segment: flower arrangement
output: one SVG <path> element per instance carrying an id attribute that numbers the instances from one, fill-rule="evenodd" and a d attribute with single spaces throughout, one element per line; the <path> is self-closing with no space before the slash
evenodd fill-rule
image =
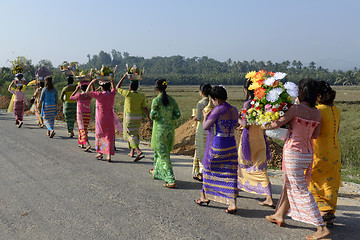
<path id="1" fill-rule="evenodd" d="M 12 61 L 8 61 L 12 64 L 12 68 L 11 68 L 14 74 L 21 73 L 23 73 L 25 71 L 27 64 L 28 60 L 24 57 L 22 56 L 21 58 L 20 56 L 18 57 L 14 60 Z"/>
<path id="2" fill-rule="evenodd" d="M 78 70 L 78 62 L 73 62 L 67 63 L 69 62 L 65 61 L 60 65 L 60 69 L 61 71 L 70 70 Z"/>
<path id="3" fill-rule="evenodd" d="M 246 119 L 249 125 L 265 125 L 281 117 L 290 106 L 298 94 L 298 90 L 297 85 L 292 82 L 286 82 L 284 85 L 281 81 L 286 75 L 286 73 L 277 72 L 275 73 L 261 70 L 257 72 L 253 71 L 248 73 L 245 77 L 251 80 L 251 85 L 249 86 L 249 90 L 254 90 L 254 98 L 251 102 L 251 108 L 247 110 L 243 109 L 243 119 Z"/>
<path id="4" fill-rule="evenodd" d="M 141 72 L 141 69 L 136 67 L 136 65 L 133 65 L 133 67 L 129 68 L 128 64 L 126 64 L 128 78 L 131 80 L 142 80 L 142 78 L 144 74 L 144 68 Z"/>
<path id="5" fill-rule="evenodd" d="M 96 75 L 95 71 L 91 70 L 83 69 L 79 69 L 79 73 L 78 74 L 74 76 L 76 80 L 81 82 L 82 81 L 89 81 L 94 78 L 96 77 Z"/>
<path id="6" fill-rule="evenodd" d="M 97 79 L 101 81 L 109 81 L 114 77 L 117 67 L 116 65 L 114 70 L 113 71 L 110 67 L 102 65 L 102 68 L 100 70 L 96 70 L 95 68 L 96 78 Z"/>

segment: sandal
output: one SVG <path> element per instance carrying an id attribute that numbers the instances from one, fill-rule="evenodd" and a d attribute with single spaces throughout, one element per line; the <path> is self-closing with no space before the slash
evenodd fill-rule
<path id="1" fill-rule="evenodd" d="M 282 227 L 286 224 L 284 222 L 280 222 L 274 219 L 270 216 L 265 216 L 266 220 L 267 220 L 272 223 L 276 223 L 279 227 Z"/>
<path id="2" fill-rule="evenodd" d="M 318 238 L 313 235 L 309 236 L 306 237 L 307 240 L 315 240 L 324 239 L 331 234 L 327 234 L 326 236 L 321 236 L 323 237 Z"/>
<path id="3" fill-rule="evenodd" d="M 88 146 L 84 149 L 84 152 L 90 152 L 91 146 L 90 145 Z"/>
<path id="4" fill-rule="evenodd" d="M 176 184 L 177 183 L 166 183 L 162 186 L 169 188 L 175 188 Z"/>
<path id="5" fill-rule="evenodd" d="M 102 154 L 98 154 L 94 157 L 99 160 L 103 159 L 103 155 Z"/>
<path id="6" fill-rule="evenodd" d="M 237 209 L 233 209 L 229 210 L 231 209 L 226 209 L 225 212 L 229 214 L 235 214 L 237 211 Z"/>
<path id="7" fill-rule="evenodd" d="M 134 162 L 138 162 L 140 160 L 145 157 L 142 152 L 138 155 L 137 155 L 135 159 L 134 158 Z"/>
<path id="8" fill-rule="evenodd" d="M 50 133 L 50 134 L 49 138 L 53 138 L 55 134 L 56 134 L 54 130 L 53 129 Z"/>
<path id="9" fill-rule="evenodd" d="M 194 200 L 195 203 L 201 206 L 203 206 L 205 204 L 208 206 L 210 202 L 210 200 L 204 201 L 201 200 L 201 198 Z"/>
<path id="10" fill-rule="evenodd" d="M 200 173 L 199 173 L 195 175 L 194 174 L 193 179 L 198 181 L 203 182 L 202 174 Z"/>

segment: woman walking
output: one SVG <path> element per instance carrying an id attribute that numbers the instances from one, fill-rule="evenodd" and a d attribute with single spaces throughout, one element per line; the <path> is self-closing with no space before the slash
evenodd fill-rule
<path id="1" fill-rule="evenodd" d="M 203 181 L 203 167 L 201 161 L 203 160 L 205 151 L 206 141 L 206 137 L 207 133 L 203 128 L 203 111 L 205 107 L 209 104 L 209 96 L 211 88 L 211 85 L 207 83 L 203 84 L 201 84 L 200 87 L 199 94 L 202 99 L 197 103 L 197 110 L 195 118 L 196 123 L 195 146 L 195 151 L 193 163 L 193 179 L 200 181 Z"/>
<path id="2" fill-rule="evenodd" d="M 44 123 L 42 118 L 41 115 L 41 110 L 40 99 L 42 91 L 42 90 L 44 87 L 44 80 L 40 80 L 38 84 L 38 86 L 35 91 L 33 95 L 34 99 L 34 110 L 35 116 L 36 116 L 38 120 L 37 125 L 42 128 Z"/>
<path id="3" fill-rule="evenodd" d="M 113 79 L 111 79 L 111 82 L 100 82 L 100 88 L 102 92 L 91 91 L 96 80 L 97 79 L 93 79 L 90 83 L 86 90 L 86 94 L 96 99 L 96 104 L 95 127 L 95 148 L 98 154 L 96 156 L 97 159 L 103 159 L 104 154 L 108 157 L 104 159 L 110 163 L 111 161 L 111 155 L 115 155 L 115 126 L 113 108 L 116 91 L 115 92 Z"/>
<path id="4" fill-rule="evenodd" d="M 60 98 L 63 104 L 63 111 L 67 125 L 68 133 L 68 134 L 71 139 L 74 135 L 74 125 L 76 117 L 77 105 L 76 101 L 70 99 L 70 97 L 74 91 L 76 87 L 73 83 L 74 81 L 73 76 L 69 75 L 71 76 L 67 76 L 67 80 L 68 84 L 62 90 Z"/>
<path id="5" fill-rule="evenodd" d="M 14 97 L 14 105 L 13 109 L 15 117 L 15 123 L 18 127 L 19 129 L 23 124 L 24 104 L 28 105 L 28 102 L 24 92 L 21 91 L 23 86 L 22 84 L 18 84 L 16 87 L 16 90 L 12 90 L 13 86 L 14 84 L 15 86 L 15 80 L 13 80 L 9 86 L 8 89 L 8 91 L 12 93 Z"/>
<path id="6" fill-rule="evenodd" d="M 151 108 L 150 117 L 153 121 L 153 125 L 151 143 L 151 148 L 154 149 L 154 169 L 150 169 L 149 171 L 153 178 L 163 180 L 165 181 L 164 187 L 172 188 L 176 186 L 173 170 L 170 158 L 170 152 L 173 150 L 175 130 L 174 121 L 180 117 L 180 111 L 175 99 L 170 96 L 166 93 L 167 83 L 166 79 L 159 79 L 155 81 L 155 90 L 158 96 L 154 99 L 153 99 Z"/>
<path id="7" fill-rule="evenodd" d="M 319 88 L 318 103 L 317 108 L 321 113 L 321 124 L 320 133 L 317 139 L 314 139 L 314 158 L 311 181 L 310 182 L 309 189 L 312 193 L 319 208 L 321 215 L 328 226 L 333 225 L 332 221 L 335 217 L 335 213 L 337 206 L 338 191 L 340 186 L 341 178 L 341 156 L 340 147 L 338 139 L 338 133 L 340 121 L 340 111 L 334 104 L 336 93 L 326 81 L 319 81 Z"/>
<path id="8" fill-rule="evenodd" d="M 315 225 L 318 230 L 311 236 L 307 236 L 307 239 L 320 239 L 328 236 L 330 232 L 325 225 L 313 196 L 307 187 L 307 183 L 310 181 L 313 155 L 312 139 L 316 139 L 318 137 L 320 130 L 321 115 L 319 110 L 315 108 L 317 96 L 317 91 L 318 83 L 311 79 L 303 79 L 298 83 L 299 93 L 298 99 L 300 103 L 289 108 L 285 115 L 277 120 L 269 124 L 265 129 L 272 129 L 277 128 L 289 122 L 289 132 L 284 146 L 283 159 L 284 184 L 282 193 L 275 214 L 265 217 L 268 221 L 276 223 L 280 226 L 284 226 L 284 216 L 290 210 L 289 215 L 295 220 Z M 306 174 L 303 173 L 306 169 Z"/>
<path id="9" fill-rule="evenodd" d="M 233 214 L 237 211 L 236 202 L 236 197 L 238 192 L 237 185 L 237 158 L 236 141 L 234 135 L 234 131 L 238 123 L 238 112 L 236 108 L 227 103 L 227 93 L 224 87 L 220 86 L 216 86 L 211 89 L 210 94 L 213 103 L 216 107 L 209 113 L 204 113 L 204 121 L 203 126 L 204 130 L 208 130 L 208 138 L 207 136 L 205 155 L 202 163 L 204 168 L 203 173 L 203 186 L 200 198 L 194 201 L 199 205 L 209 204 L 211 200 L 228 205 L 228 207 L 225 211 L 226 213 Z M 213 133 L 215 127 L 215 133 L 214 138 L 210 137 Z"/>
<path id="10" fill-rule="evenodd" d="M 133 160 L 136 162 L 143 158 L 143 153 L 139 147 L 140 141 L 139 134 L 141 122 L 143 115 L 143 111 L 150 119 L 149 112 L 146 102 L 145 95 L 137 91 L 139 86 L 139 81 L 130 81 L 129 90 L 125 90 L 120 88 L 123 82 L 127 75 L 126 73 L 121 79 L 117 85 L 116 89 L 121 95 L 125 97 L 123 117 L 123 133 L 124 139 L 126 139 L 128 143 L 128 147 L 130 150 L 129 156 L 134 158 L 134 154 L 136 150 L 136 158 Z"/>
<path id="11" fill-rule="evenodd" d="M 271 158 L 270 153 L 270 149 L 263 131 L 260 125 L 247 125 L 246 117 L 242 116 L 239 122 L 243 128 L 243 129 L 239 146 L 238 162 L 239 160 L 238 179 L 238 189 L 251 193 L 261 195 L 265 195 L 266 197 L 265 201 L 258 203 L 261 205 L 275 208 L 274 202 L 272 196 L 271 184 L 267 170 L 267 161 Z M 243 113 L 251 107 L 251 102 L 254 98 L 254 91 L 248 89 L 251 84 L 251 80 L 247 80 L 244 84 L 244 89 L 246 96 L 246 100 L 243 106 Z"/>
<path id="12" fill-rule="evenodd" d="M 91 114 L 90 105 L 92 97 L 85 93 L 86 90 L 88 86 L 88 82 L 80 82 L 80 83 L 70 97 L 71 101 L 77 101 L 77 123 L 79 131 L 78 142 L 79 147 L 84 148 L 86 144 L 86 146 L 85 150 L 86 152 L 90 150 L 91 146 L 88 139 L 88 127 L 90 124 L 91 118 Z M 78 93 L 79 89 L 83 90 L 80 94 L 79 91 Z"/>
<path id="13" fill-rule="evenodd" d="M 54 127 L 55 116 L 57 115 L 57 108 L 58 94 L 53 84 L 51 76 L 47 76 L 45 79 L 45 86 L 42 90 L 40 98 L 40 106 L 42 106 L 41 115 L 44 121 L 44 123 L 48 130 L 47 131 L 47 135 L 51 138 L 53 138 L 55 134 Z"/>

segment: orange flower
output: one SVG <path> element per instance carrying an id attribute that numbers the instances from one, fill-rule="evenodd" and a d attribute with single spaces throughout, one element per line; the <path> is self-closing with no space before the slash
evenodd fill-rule
<path id="1" fill-rule="evenodd" d="M 264 96 L 265 98 L 265 91 L 267 91 L 263 88 L 259 88 L 255 90 L 254 93 L 255 97 L 259 99 L 259 100 L 263 98 Z"/>

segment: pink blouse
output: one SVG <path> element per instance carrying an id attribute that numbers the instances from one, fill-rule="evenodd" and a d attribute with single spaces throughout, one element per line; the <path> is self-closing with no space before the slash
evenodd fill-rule
<path id="1" fill-rule="evenodd" d="M 11 89 L 9 86 L 8 91 L 14 94 L 15 96 L 14 100 L 15 102 L 18 101 L 24 101 L 27 106 L 28 104 L 28 102 L 24 92 L 16 90 L 16 91 Z"/>
<path id="2" fill-rule="evenodd" d="M 320 128 L 321 114 L 319 110 L 315 108 L 312 108 L 303 103 L 300 103 L 289 108 L 289 109 L 283 116 L 271 123 L 269 128 L 268 126 L 267 129 L 271 129 L 278 128 L 289 122 L 289 127 L 288 136 L 285 143 L 284 148 L 297 150 L 303 153 L 313 153 L 312 139 L 316 139 L 320 132 Z"/>
<path id="3" fill-rule="evenodd" d="M 80 113 L 87 113 L 91 112 L 90 107 L 90 105 L 92 97 L 88 95 L 84 92 L 83 93 L 77 92 L 76 94 L 70 97 L 71 100 L 76 101 L 77 101 L 77 112 Z"/>

